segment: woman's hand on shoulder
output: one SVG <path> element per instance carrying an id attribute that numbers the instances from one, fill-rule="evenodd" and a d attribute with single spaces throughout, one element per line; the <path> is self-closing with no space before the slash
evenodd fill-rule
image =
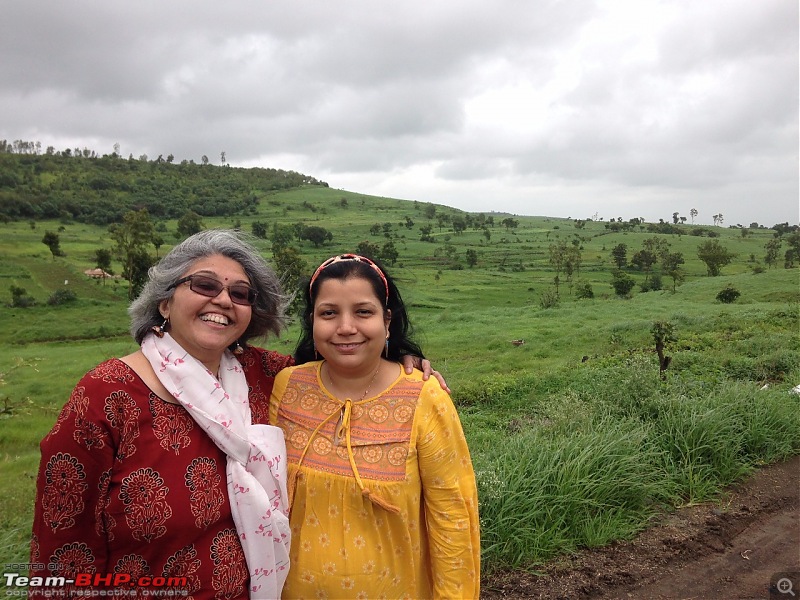
<path id="1" fill-rule="evenodd" d="M 429 360 L 420 358 L 419 356 L 406 355 L 402 357 L 403 365 L 406 373 L 410 375 L 415 367 L 423 372 L 423 380 L 427 381 L 430 377 L 432 375 L 438 380 L 443 390 L 449 394 L 451 391 L 441 373 L 433 369 Z"/>

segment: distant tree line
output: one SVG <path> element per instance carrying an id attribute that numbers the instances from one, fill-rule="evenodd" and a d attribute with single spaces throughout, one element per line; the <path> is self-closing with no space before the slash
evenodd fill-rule
<path id="1" fill-rule="evenodd" d="M 0 221 L 56 219 L 102 225 L 120 223 L 127 212 L 146 209 L 153 218 L 162 219 L 178 218 L 190 211 L 204 217 L 254 214 L 262 195 L 271 191 L 291 189 L 306 185 L 328 185 L 312 177 L 291 171 L 260 168 L 245 169 L 210 165 L 206 156 L 199 164 L 191 160 L 184 160 L 176 164 L 172 155 L 151 160 L 146 156 L 122 158 L 117 152 L 101 156 L 85 148 L 56 151 L 52 146 L 41 152 L 41 143 L 0 140 Z"/>

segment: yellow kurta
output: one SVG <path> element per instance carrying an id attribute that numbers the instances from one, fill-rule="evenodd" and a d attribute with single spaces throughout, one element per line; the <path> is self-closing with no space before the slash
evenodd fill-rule
<path id="1" fill-rule="evenodd" d="M 326 390 L 320 379 L 321 361 L 284 369 L 275 379 L 270 408 L 270 422 L 283 428 L 286 439 L 290 480 L 297 477 L 290 517 L 292 536 L 290 572 L 283 593 L 283 598 L 370 598 L 478 598 L 480 545 L 477 490 L 467 444 L 453 402 L 435 379 L 423 383 L 420 371 L 407 376 L 402 370 L 393 384 L 379 396 L 349 403 L 349 427 L 337 427 L 345 405 Z"/>

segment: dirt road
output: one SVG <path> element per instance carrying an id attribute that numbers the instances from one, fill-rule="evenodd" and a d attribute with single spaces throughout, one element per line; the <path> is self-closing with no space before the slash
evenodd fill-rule
<path id="1" fill-rule="evenodd" d="M 631 541 L 587 551 L 547 566 L 542 576 L 514 573 L 507 573 L 483 582 L 482 598 L 531 598 L 559 600 L 582 600 L 641 599 L 654 600 L 691 599 L 698 600 L 763 599 L 800 600 L 800 455 L 790 460 L 761 469 L 745 481 L 731 488 L 716 503 L 684 508 L 661 518 L 657 524 Z"/>

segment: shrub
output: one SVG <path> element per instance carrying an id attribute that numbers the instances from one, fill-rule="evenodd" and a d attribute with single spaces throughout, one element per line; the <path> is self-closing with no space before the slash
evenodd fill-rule
<path id="1" fill-rule="evenodd" d="M 654 273 L 650 279 L 640 284 L 640 288 L 642 292 L 657 291 L 662 290 L 662 280 L 660 274 Z"/>
<path id="2" fill-rule="evenodd" d="M 77 297 L 74 291 L 65 288 L 61 288 L 53 292 L 47 300 L 47 304 L 53 306 L 60 305 L 75 301 Z"/>
<path id="3" fill-rule="evenodd" d="M 539 302 L 541 309 L 547 309 L 556 307 L 559 303 L 559 297 L 555 292 L 551 291 L 545 291 L 540 298 Z"/>
<path id="4" fill-rule="evenodd" d="M 32 296 L 28 295 L 25 289 L 14 285 L 10 286 L 10 288 L 12 299 L 9 306 L 13 308 L 26 308 L 36 305 L 35 299 Z"/>
<path id="5" fill-rule="evenodd" d="M 730 285 L 728 285 L 723 289 L 716 295 L 716 299 L 721 302 L 726 304 L 735 302 L 741 294 L 738 290 Z"/>
<path id="6" fill-rule="evenodd" d="M 586 283 L 576 285 L 576 297 L 579 299 L 590 299 L 594 298 L 593 290 L 591 284 Z"/>
<path id="7" fill-rule="evenodd" d="M 621 297 L 627 297 L 635 284 L 635 280 L 630 275 L 618 270 L 613 272 L 613 278 L 611 284 L 614 289 L 616 294 Z"/>

